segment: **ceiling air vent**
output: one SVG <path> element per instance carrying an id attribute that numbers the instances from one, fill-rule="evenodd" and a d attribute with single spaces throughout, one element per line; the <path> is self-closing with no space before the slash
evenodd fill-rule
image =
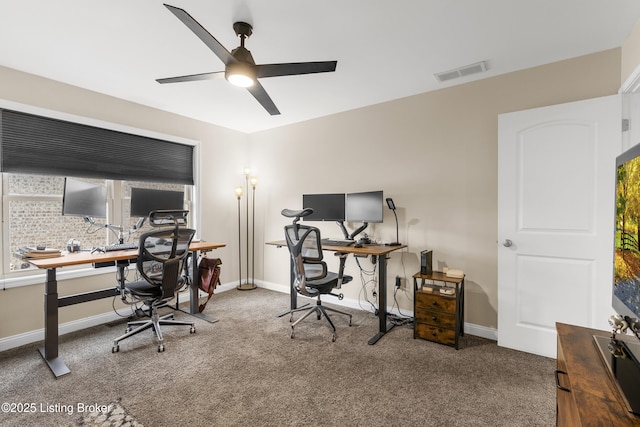
<path id="1" fill-rule="evenodd" d="M 438 73 L 434 74 L 434 76 L 438 82 L 443 82 L 454 79 L 486 71 L 487 69 L 485 60 L 480 62 L 468 65 L 451 70 Z"/>

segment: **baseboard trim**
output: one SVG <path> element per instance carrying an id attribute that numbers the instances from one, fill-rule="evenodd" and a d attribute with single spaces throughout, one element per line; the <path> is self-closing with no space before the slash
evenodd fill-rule
<path id="1" fill-rule="evenodd" d="M 84 318 L 73 321 L 60 324 L 58 330 L 60 336 L 73 332 L 111 322 L 127 317 L 130 313 L 130 308 L 126 307 L 115 312 L 110 312 Z M 44 340 L 44 329 L 36 330 L 0 339 L 0 352 L 14 348 L 30 344 Z M 496 329 L 473 324 L 465 323 L 464 328 L 465 333 L 484 338 L 497 341 L 498 334 Z M 289 286 L 267 282 L 256 281 L 256 286 L 270 290 L 285 293 L 289 293 Z M 361 303 L 357 300 L 346 298 L 340 301 L 333 301 L 334 304 L 358 310 L 362 310 Z M 240 282 L 236 281 L 216 287 L 216 292 L 219 293 L 235 289 Z M 396 309 L 389 308 L 388 311 L 398 315 L 405 315 L 414 316 L 412 311 L 404 311 L 401 313 Z M 180 295 L 180 303 L 188 302 L 190 300 L 188 292 Z"/>
<path id="2" fill-rule="evenodd" d="M 498 333 L 497 329 L 474 324 L 466 323 L 465 321 L 464 328 L 465 334 L 472 335 L 491 340 L 497 341 L 498 337 Z M 353 309 L 362 310 L 362 305 L 360 301 L 352 299 L 344 298 L 343 300 L 337 301 L 332 301 L 332 304 L 348 307 Z M 256 283 L 260 287 L 267 289 L 284 293 L 289 293 L 289 286 L 266 282 Z M 400 313 L 396 308 L 388 307 L 388 312 L 398 315 L 410 316 L 413 317 L 413 310 L 404 310 Z"/>
<path id="3" fill-rule="evenodd" d="M 118 311 L 118 313 L 114 312 L 105 313 L 80 319 L 73 321 L 60 324 L 58 328 L 59 337 L 60 336 L 73 332 L 91 327 L 115 321 L 130 314 L 130 308 L 125 308 Z M 44 328 L 0 339 L 0 351 L 3 351 L 44 340 Z"/>

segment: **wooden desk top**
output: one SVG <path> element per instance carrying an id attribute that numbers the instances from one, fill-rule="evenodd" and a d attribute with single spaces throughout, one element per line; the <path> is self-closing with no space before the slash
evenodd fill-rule
<path id="1" fill-rule="evenodd" d="M 46 269 L 63 267 L 67 266 L 105 262 L 115 261 L 136 258 L 138 254 L 137 248 L 132 250 L 112 251 L 104 253 L 100 252 L 82 252 L 66 254 L 62 256 L 49 258 L 29 259 L 28 262 L 41 269 Z M 225 247 L 226 243 L 218 243 L 199 241 L 201 242 L 192 242 L 190 246 L 190 251 L 201 251 L 215 249 Z"/>
<path id="2" fill-rule="evenodd" d="M 413 275 L 413 279 L 433 280 L 451 283 L 457 283 L 462 282 L 465 276 L 461 277 L 448 277 L 445 273 L 437 271 L 433 271 L 432 274 L 423 274 L 419 272 Z"/>
<path id="3" fill-rule="evenodd" d="M 376 256 L 384 255 L 408 246 L 404 245 L 391 246 L 375 244 L 366 244 L 359 248 L 353 245 L 349 246 L 337 246 L 322 244 L 322 249 L 325 250 L 341 253 L 371 255 L 378 255 Z M 287 247 L 285 239 L 277 241 L 267 242 L 268 245 L 282 246 Z"/>

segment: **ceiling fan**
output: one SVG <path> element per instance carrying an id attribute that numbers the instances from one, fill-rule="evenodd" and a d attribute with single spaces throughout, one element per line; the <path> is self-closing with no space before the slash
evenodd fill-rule
<path id="1" fill-rule="evenodd" d="M 233 24 L 234 31 L 240 37 L 241 45 L 230 52 L 190 15 L 185 10 L 170 5 L 163 4 L 197 36 L 202 40 L 225 65 L 225 71 L 204 73 L 174 77 L 157 79 L 156 81 L 162 84 L 213 79 L 224 77 L 231 83 L 246 88 L 267 111 L 271 115 L 279 115 L 280 112 L 264 88 L 257 79 L 262 78 L 315 73 L 332 72 L 336 69 L 337 61 L 327 61 L 292 63 L 268 64 L 256 65 L 250 52 L 244 46 L 245 39 L 252 35 L 252 26 L 245 22 L 237 22 Z"/>

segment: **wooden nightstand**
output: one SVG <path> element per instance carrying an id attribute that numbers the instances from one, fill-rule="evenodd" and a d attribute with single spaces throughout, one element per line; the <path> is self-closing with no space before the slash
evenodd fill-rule
<path id="1" fill-rule="evenodd" d="M 451 346 L 458 350 L 459 338 L 464 335 L 464 276 L 460 278 L 447 277 L 443 272 L 434 272 L 430 274 L 417 273 L 413 275 L 414 285 L 414 338 L 420 338 Z M 454 291 L 451 295 L 445 293 L 447 289 Z M 426 288 L 431 288 L 430 293 Z"/>

